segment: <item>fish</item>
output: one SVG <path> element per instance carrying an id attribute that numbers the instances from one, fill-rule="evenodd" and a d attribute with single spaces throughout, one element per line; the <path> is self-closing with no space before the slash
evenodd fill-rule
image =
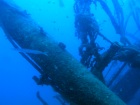
<path id="1" fill-rule="evenodd" d="M 66 48 L 66 45 L 64 43 L 60 42 L 59 42 L 58 46 L 63 50 L 67 49 Z"/>
<path id="2" fill-rule="evenodd" d="M 63 0 L 59 0 L 59 5 L 60 7 L 64 7 L 64 3 Z"/>
<path id="3" fill-rule="evenodd" d="M 38 91 L 37 90 L 36 96 L 43 105 L 48 105 L 48 103 L 40 96 L 40 92 Z"/>
<path id="4" fill-rule="evenodd" d="M 48 56 L 47 52 L 40 51 L 38 50 L 26 49 L 18 48 L 16 48 L 14 49 L 20 53 L 24 53 L 33 54 L 37 54 L 35 55 L 39 54 L 42 54 Z"/>
<path id="5" fill-rule="evenodd" d="M 56 98 L 61 104 L 62 105 L 66 105 L 66 100 L 65 100 L 63 96 L 62 98 L 62 96 L 58 94 L 58 95 L 53 96 L 53 98 Z"/>

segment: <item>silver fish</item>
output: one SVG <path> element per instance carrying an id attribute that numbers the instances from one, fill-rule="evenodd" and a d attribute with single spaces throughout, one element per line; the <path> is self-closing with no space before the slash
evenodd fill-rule
<path id="1" fill-rule="evenodd" d="M 36 50 L 28 49 L 24 49 L 16 48 L 15 50 L 19 52 L 23 53 L 36 54 L 42 54 L 48 56 L 47 52 L 44 52 Z"/>

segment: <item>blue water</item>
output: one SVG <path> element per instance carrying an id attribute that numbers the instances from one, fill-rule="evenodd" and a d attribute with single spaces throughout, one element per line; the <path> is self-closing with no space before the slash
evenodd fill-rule
<path id="1" fill-rule="evenodd" d="M 0 105 L 42 105 L 42 103 L 37 99 L 36 94 L 39 90 L 39 92 L 41 96 L 48 104 L 49 105 L 61 105 L 61 104 L 54 96 L 59 95 L 50 87 L 52 86 L 38 86 L 32 78 L 34 75 L 38 76 L 40 75 L 32 65 L 28 62 L 19 54 L 19 50 L 15 50 L 11 43 L 8 40 L 5 35 L 5 34 L 1 28 L 0 31 L 0 85 Z M 78 46 L 80 45 L 80 41 L 75 35 L 74 21 L 75 17 L 73 7 L 75 1 L 73 0 L 11 0 L 6 0 L 9 2 L 15 4 L 22 10 L 26 10 L 34 20 L 36 23 L 43 27 L 43 28 L 50 36 L 58 42 L 63 42 L 66 46 L 66 50 L 68 50 L 76 59 L 80 60 L 80 57 L 78 51 Z M 113 42 L 118 41 L 119 43 L 119 36 L 115 31 L 110 21 L 110 20 L 103 10 L 99 4 L 98 2 L 96 7 L 91 5 L 91 9 L 94 14 L 97 21 L 100 26 L 101 31 L 107 38 Z M 107 85 L 114 74 L 114 72 L 123 64 L 119 62 L 115 62 L 114 68 L 112 71 L 108 72 L 108 70 L 111 65 L 110 65 L 104 70 L 103 75 L 107 77 L 105 79 L 106 81 Z M 133 95 L 127 104 L 130 105 L 140 105 L 140 101 L 139 103 L 140 97 L 140 89 L 136 89 L 138 90 Z M 126 30 L 130 33 L 135 33 L 138 29 L 133 19 L 131 18 L 130 17 Z M 120 3 L 125 12 L 125 18 L 129 15 L 130 11 L 131 11 L 128 5 L 128 1 L 126 0 L 120 0 Z M 119 75 L 115 80 L 110 86 L 110 88 L 116 85 L 117 81 L 124 77 L 124 76 L 128 71 L 131 68 L 127 67 L 119 74 Z M 109 44 L 104 40 L 102 38 L 98 38 L 97 41 L 101 46 L 105 47 L 105 50 L 109 48 L 110 44 Z M 113 14 L 115 14 L 115 10 L 113 8 L 112 2 L 109 0 L 105 0 Z M 139 8 L 140 6 L 139 2 L 133 7 L 135 8 Z M 127 37 L 133 42 L 134 44 L 134 40 L 131 37 Z M 139 31 L 136 35 L 137 38 L 139 33 Z M 120 88 L 119 92 L 120 91 L 124 91 Z M 137 73 L 136 69 L 135 72 Z"/>

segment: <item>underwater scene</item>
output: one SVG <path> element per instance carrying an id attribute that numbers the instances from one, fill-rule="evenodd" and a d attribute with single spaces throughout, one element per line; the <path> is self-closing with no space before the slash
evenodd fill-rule
<path id="1" fill-rule="evenodd" d="M 0 105 L 140 105 L 140 30 L 140 0 L 0 0 L 0 78 Z"/>

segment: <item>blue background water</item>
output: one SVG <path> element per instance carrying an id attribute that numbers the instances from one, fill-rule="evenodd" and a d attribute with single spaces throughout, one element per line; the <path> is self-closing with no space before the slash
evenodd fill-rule
<path id="1" fill-rule="evenodd" d="M 1 63 L 0 70 L 0 105 L 42 105 L 42 104 L 36 97 L 36 92 L 39 91 L 42 97 L 47 101 L 49 105 L 61 105 L 57 99 L 53 98 L 56 94 L 50 86 L 38 86 L 32 79 L 33 75 L 39 76 L 39 73 L 17 52 L 19 51 L 13 48 L 13 47 L 7 39 L 2 29 L 0 29 L 0 40 L 1 38 L 0 45 L 0 65 Z M 44 29 L 50 36 L 56 40 L 56 41 L 65 43 L 67 47 L 66 49 L 77 59 L 79 60 L 78 49 L 79 44 L 80 46 L 80 41 L 75 37 L 74 32 L 75 34 L 74 23 L 74 13 L 73 8 L 74 0 L 61 0 L 64 4 L 65 5 L 61 5 L 59 0 L 16 0 L 10 1 L 12 0 L 6 0 L 9 2 L 15 2 L 15 4 L 19 6 L 21 9 L 26 10 L 37 23 L 44 28 Z M 108 38 L 113 42 L 115 41 L 119 41 L 119 36 L 116 34 L 114 29 L 108 17 L 104 12 L 100 6 L 101 5 L 97 5 L 97 7 L 92 7 L 92 10 L 97 20 L 100 25 L 101 32 Z M 137 29 L 133 19 L 130 19 L 129 22 L 127 29 L 129 32 L 134 33 Z M 98 42 L 107 49 L 109 46 L 109 44 L 101 38 L 98 38 Z M 127 16 L 129 12 L 129 8 L 127 5 L 127 0 L 125 0 L 122 4 L 126 14 L 125 15 Z M 114 12 L 112 5 L 110 1 L 111 0 L 106 0 L 106 2 L 108 2 L 110 9 L 111 7 L 112 12 Z M 111 76 L 111 72 L 106 79 L 107 82 Z M 136 105 L 133 100 L 131 104 L 132 105 Z M 107 70 L 104 70 L 104 75 L 106 74 Z"/>

